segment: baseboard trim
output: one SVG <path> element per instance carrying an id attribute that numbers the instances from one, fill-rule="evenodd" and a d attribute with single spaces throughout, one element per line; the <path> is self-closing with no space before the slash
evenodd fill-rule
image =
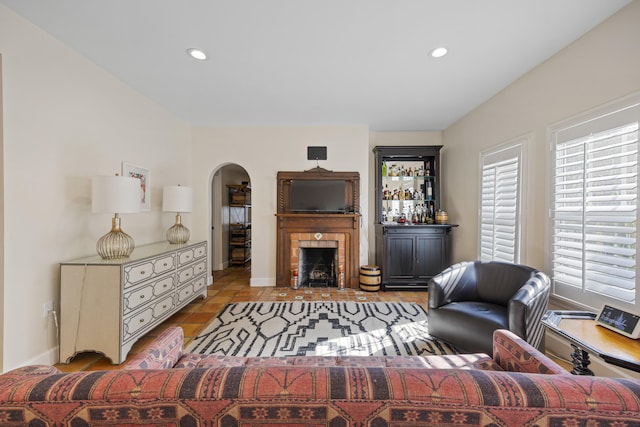
<path id="1" fill-rule="evenodd" d="M 275 278 L 253 278 L 253 276 L 250 280 L 250 286 L 253 287 L 274 287 L 276 286 L 276 282 Z"/>
<path id="2" fill-rule="evenodd" d="M 59 346 L 55 346 L 55 347 L 48 350 L 44 352 L 32 359 L 25 362 L 22 366 L 43 365 L 54 365 L 59 363 Z M 10 369 L 18 368 L 14 367 Z"/>

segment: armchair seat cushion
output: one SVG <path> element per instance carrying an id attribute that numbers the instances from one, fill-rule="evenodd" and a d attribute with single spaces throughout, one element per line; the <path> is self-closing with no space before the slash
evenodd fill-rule
<path id="1" fill-rule="evenodd" d="M 487 341 L 486 337 L 491 336 L 496 329 L 509 329 L 507 311 L 506 307 L 490 303 L 475 301 L 465 301 L 461 302 L 453 302 L 431 312 L 429 316 L 429 333 L 441 339 L 455 344 L 462 352 L 466 352 L 470 349 L 492 355 L 492 341 Z"/>

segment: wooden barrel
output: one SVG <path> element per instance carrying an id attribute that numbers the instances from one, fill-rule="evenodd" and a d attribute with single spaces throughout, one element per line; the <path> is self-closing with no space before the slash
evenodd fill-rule
<path id="1" fill-rule="evenodd" d="M 448 222 L 448 214 L 446 211 L 440 210 L 436 212 L 435 216 L 435 220 L 436 224 L 447 224 Z"/>
<path id="2" fill-rule="evenodd" d="M 372 292 L 378 291 L 380 288 L 381 279 L 379 266 L 365 265 L 360 267 L 360 276 L 359 281 L 361 290 Z"/>

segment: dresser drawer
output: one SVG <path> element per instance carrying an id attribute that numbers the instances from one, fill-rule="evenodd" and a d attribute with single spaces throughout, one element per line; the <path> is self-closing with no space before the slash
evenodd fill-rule
<path id="1" fill-rule="evenodd" d="M 195 247 L 194 248 L 194 257 L 195 259 L 199 259 L 205 257 L 207 254 L 207 247 L 206 243 L 204 243 Z"/>
<path id="2" fill-rule="evenodd" d="M 193 265 L 194 275 L 196 276 L 205 272 L 206 272 L 207 264 L 207 260 L 203 260 L 198 262 Z"/>
<path id="3" fill-rule="evenodd" d="M 167 277 L 154 282 L 154 296 L 158 297 L 158 296 L 162 295 L 167 292 L 171 291 L 174 287 L 174 279 L 173 275 Z"/>
<path id="4" fill-rule="evenodd" d="M 177 304 L 179 307 L 183 303 L 190 300 L 194 294 L 194 288 L 193 284 L 189 284 L 178 290 L 177 295 Z"/>
<path id="5" fill-rule="evenodd" d="M 187 267 L 185 267 L 178 271 L 178 286 L 179 286 L 188 282 L 196 276 L 205 272 L 206 270 L 206 260 L 202 261 Z"/>
<path id="6" fill-rule="evenodd" d="M 138 288 L 134 291 L 123 294 L 123 314 L 127 314 L 151 302 L 153 297 L 153 285 L 146 285 Z"/>
<path id="7" fill-rule="evenodd" d="M 127 314 L 136 310 L 146 304 L 151 302 L 156 298 L 171 291 L 174 286 L 174 279 L 171 275 L 166 277 L 137 286 L 130 291 L 123 294 L 123 314 Z"/>
<path id="8" fill-rule="evenodd" d="M 197 246 L 195 246 L 178 251 L 178 266 L 182 266 L 188 264 L 193 261 L 200 258 L 206 257 L 207 253 L 206 246 L 206 242 Z"/>
<path id="9" fill-rule="evenodd" d="M 190 266 L 182 269 L 178 272 L 178 276 L 177 278 L 178 282 L 177 285 L 178 287 L 187 283 L 192 279 L 195 277 L 194 270 L 192 266 Z"/>
<path id="10" fill-rule="evenodd" d="M 158 276 L 175 268 L 175 259 L 173 254 L 155 259 L 149 259 L 136 263 L 128 265 L 124 267 L 124 288 L 130 287 L 141 282 Z"/>
<path id="11" fill-rule="evenodd" d="M 206 286 L 206 279 L 207 279 L 206 275 L 202 275 L 202 276 L 198 278 L 193 282 L 193 286 L 194 294 L 197 294 L 201 292 Z"/>
<path id="12" fill-rule="evenodd" d="M 151 304 L 146 308 L 130 317 L 124 318 L 123 321 L 123 334 L 122 341 L 126 342 L 140 334 L 147 332 L 157 319 L 161 318 L 164 314 L 169 313 L 175 306 L 173 297 L 172 295 L 168 295 L 156 303 Z"/>
<path id="13" fill-rule="evenodd" d="M 182 250 L 178 252 L 178 266 L 182 266 L 188 264 L 194 260 L 195 258 L 195 254 L 193 248 L 187 248 L 189 249 Z"/>

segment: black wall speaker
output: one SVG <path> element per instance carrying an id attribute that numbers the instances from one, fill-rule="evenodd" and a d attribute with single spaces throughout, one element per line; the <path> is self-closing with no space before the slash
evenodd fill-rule
<path id="1" fill-rule="evenodd" d="M 327 158 L 327 147 L 325 146 L 308 146 L 308 160 L 326 160 Z"/>

